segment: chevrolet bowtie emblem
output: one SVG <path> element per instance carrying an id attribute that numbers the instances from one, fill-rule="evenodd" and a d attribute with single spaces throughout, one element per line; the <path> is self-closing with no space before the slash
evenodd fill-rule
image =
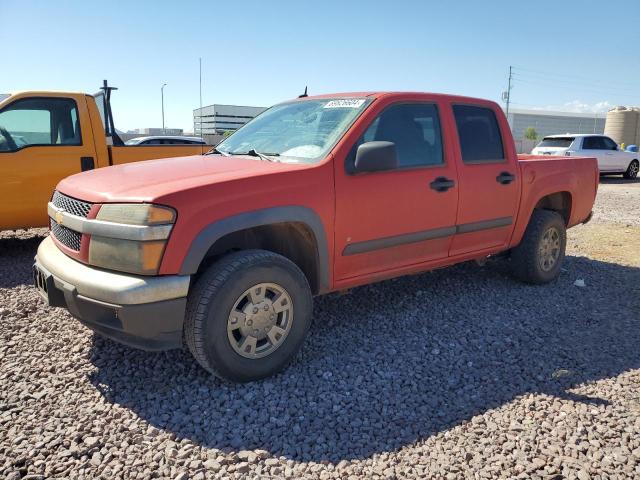
<path id="1" fill-rule="evenodd" d="M 64 220 L 63 213 L 62 211 L 57 211 L 55 214 L 55 221 L 60 225 L 62 225 Z"/>

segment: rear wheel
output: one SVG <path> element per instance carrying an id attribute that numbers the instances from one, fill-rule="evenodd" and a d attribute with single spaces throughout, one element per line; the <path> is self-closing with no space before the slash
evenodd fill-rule
<path id="1" fill-rule="evenodd" d="M 512 271 L 517 278 L 527 283 L 538 284 L 548 283 L 558 277 L 565 254 L 566 242 L 566 227 L 563 219 L 557 212 L 546 210 L 536 209 L 533 213 L 521 243 L 512 250 L 511 257 Z"/>
<path id="2" fill-rule="evenodd" d="M 223 379 L 242 382 L 255 380 L 269 376 L 283 369 L 295 356 L 303 342 L 311 322 L 312 308 L 312 298 L 307 279 L 297 266 L 286 258 L 271 252 L 259 250 L 250 250 L 231 254 L 212 265 L 197 282 L 189 295 L 184 330 L 185 341 L 194 357 L 203 368 Z"/>
<path id="3" fill-rule="evenodd" d="M 640 164 L 637 160 L 633 160 L 629 165 L 627 170 L 623 173 L 623 177 L 626 179 L 636 179 L 638 175 L 640 168 Z"/>

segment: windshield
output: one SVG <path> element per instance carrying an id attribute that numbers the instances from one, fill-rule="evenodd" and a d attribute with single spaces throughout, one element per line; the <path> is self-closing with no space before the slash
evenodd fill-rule
<path id="1" fill-rule="evenodd" d="M 564 148 L 568 148 L 574 140 L 574 137 L 545 137 L 536 147 L 549 147 Z"/>
<path id="2" fill-rule="evenodd" d="M 338 98 L 336 99 L 318 99 L 298 101 L 273 106 L 248 123 L 216 147 L 217 151 L 227 154 L 246 154 L 251 151 L 266 155 L 279 156 L 278 160 L 285 161 L 312 163 L 323 158 L 370 103 L 370 99 L 360 98 Z"/>

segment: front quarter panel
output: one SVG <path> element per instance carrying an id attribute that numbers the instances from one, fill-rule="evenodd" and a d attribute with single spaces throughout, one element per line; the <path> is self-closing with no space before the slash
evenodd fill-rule
<path id="1" fill-rule="evenodd" d="M 179 214 L 166 248 L 159 274 L 195 273 L 204 254 L 219 235 L 265 223 L 292 221 L 305 222 L 314 231 L 319 245 L 319 259 L 326 267 L 325 287 L 331 285 L 332 273 L 329 266 L 333 264 L 333 244 L 332 227 L 334 219 L 332 161 L 285 172 L 277 172 L 203 186 L 158 198 L 156 202 L 174 207 Z"/>

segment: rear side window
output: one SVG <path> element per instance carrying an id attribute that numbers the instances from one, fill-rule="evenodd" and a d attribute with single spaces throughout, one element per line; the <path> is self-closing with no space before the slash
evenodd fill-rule
<path id="1" fill-rule="evenodd" d="M 545 137 L 536 147 L 549 147 L 564 148 L 568 148 L 572 144 L 575 139 L 574 137 Z"/>
<path id="2" fill-rule="evenodd" d="M 603 137 L 599 137 L 595 136 L 596 137 L 584 137 L 583 142 L 582 148 L 588 150 L 602 150 L 606 149 L 605 143 Z"/>
<path id="3" fill-rule="evenodd" d="M 0 151 L 14 151 L 29 146 L 49 146 L 54 145 L 77 146 L 82 144 L 77 107 L 74 100 L 62 98 L 28 98 L 14 102 L 0 111 Z"/>
<path id="4" fill-rule="evenodd" d="M 364 143 L 374 141 L 386 141 L 393 142 L 396 146 L 398 156 L 399 168 L 438 165 L 444 164 L 440 122 L 437 107 L 433 104 L 410 103 L 391 105 L 375 118 L 350 152 L 347 163 L 347 170 L 352 172 L 357 148 Z"/>
<path id="5" fill-rule="evenodd" d="M 463 162 L 468 163 L 481 163 L 500 162 L 504 160 L 504 152 L 501 134 L 494 111 L 488 108 L 469 105 L 454 105 L 453 110 L 458 132 Z"/>

